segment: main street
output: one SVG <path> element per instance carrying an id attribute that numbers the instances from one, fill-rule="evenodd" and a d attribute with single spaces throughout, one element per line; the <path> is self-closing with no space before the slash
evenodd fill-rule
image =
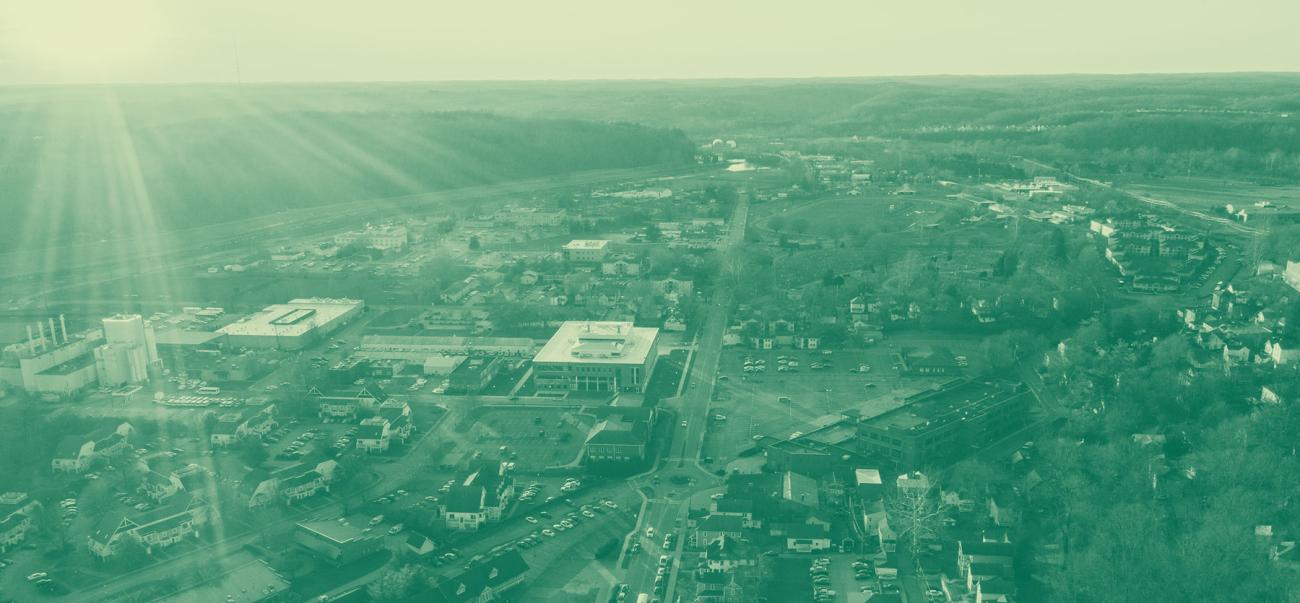
<path id="1" fill-rule="evenodd" d="M 653 472 L 632 481 L 633 485 L 651 493 L 632 538 L 642 538 L 642 552 L 630 561 L 625 580 L 630 586 L 631 595 L 653 592 L 659 554 L 669 554 L 673 561 L 662 600 L 669 601 L 676 583 L 685 535 L 679 534 L 671 551 L 661 550 L 664 536 L 684 524 L 691 500 L 702 492 L 718 488 L 720 479 L 699 465 L 699 456 L 709 421 L 709 412 L 727 321 L 727 314 L 733 300 L 732 280 L 725 277 L 718 279 L 712 301 L 697 338 L 697 347 L 687 377 L 687 386 L 681 397 L 664 402 L 676 412 L 679 423 L 675 426 L 672 444 Z M 742 194 L 732 215 L 728 234 L 719 249 L 721 265 L 726 267 L 741 252 L 747 223 L 749 198 Z M 672 483 L 672 476 L 689 479 L 692 483 Z M 646 528 L 653 528 L 653 537 L 646 537 Z"/>

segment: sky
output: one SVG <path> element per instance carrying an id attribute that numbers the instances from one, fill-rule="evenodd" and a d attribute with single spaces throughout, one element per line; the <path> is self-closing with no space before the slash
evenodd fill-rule
<path id="1" fill-rule="evenodd" d="M 1256 71 L 1300 71 L 1300 2 L 1293 0 L 867 0 L 693 0 L 475 0 L 452 3 L 438 0 L 0 0 L 0 84 L 375 81 L 648 79 L 890 76 L 942 74 L 1157 73 Z"/>

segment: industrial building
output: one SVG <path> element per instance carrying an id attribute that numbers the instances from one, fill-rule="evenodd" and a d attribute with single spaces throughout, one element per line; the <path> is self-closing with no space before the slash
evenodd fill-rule
<path id="1" fill-rule="evenodd" d="M 634 327 L 632 322 L 607 322 L 571 321 L 564 323 L 533 359 L 534 381 L 538 391 L 644 392 L 657 360 L 658 328 Z"/>
<path id="2" fill-rule="evenodd" d="M 102 329 L 93 329 L 69 335 L 64 317 L 59 315 L 57 330 L 53 317 L 45 322 L 37 322 L 27 327 L 27 341 L 8 345 L 0 356 L 0 381 L 20 386 L 29 393 L 48 396 L 68 396 L 91 386 L 97 381 L 93 351 L 104 338 Z"/>
<path id="3" fill-rule="evenodd" d="M 865 452 L 892 462 L 900 469 L 913 469 L 959 459 L 990 444 L 1024 423 L 1029 411 L 1030 396 L 1020 384 L 1000 382 L 984 382 L 958 379 L 906 398 L 903 405 L 890 411 L 862 421 L 858 425 L 859 441 Z"/>
<path id="4" fill-rule="evenodd" d="M 513 357 L 527 357 L 537 348 L 535 341 L 527 338 L 443 336 L 396 336 L 368 335 L 363 337 L 361 345 L 355 354 L 359 358 L 374 360 L 389 360 L 421 365 L 425 374 L 442 376 L 451 374 L 469 357 L 483 358 L 500 356 Z"/>
<path id="5" fill-rule="evenodd" d="M 159 356 L 153 326 L 137 314 L 129 315 L 121 314 L 101 319 L 106 343 L 94 350 L 95 373 L 101 386 L 114 387 L 130 383 L 138 383 L 148 381 L 151 368 L 158 368 Z"/>
<path id="6" fill-rule="evenodd" d="M 222 327 L 218 332 L 224 335 L 228 344 L 234 346 L 289 349 L 300 349 L 315 344 L 332 332 L 341 327 L 363 310 L 364 301 L 348 299 L 304 298 L 270 306 L 261 311 Z"/>

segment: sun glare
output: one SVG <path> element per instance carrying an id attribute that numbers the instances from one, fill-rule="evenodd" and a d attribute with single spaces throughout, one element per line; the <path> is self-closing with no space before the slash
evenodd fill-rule
<path id="1" fill-rule="evenodd" d="M 30 56 L 53 71 L 68 72 L 83 76 L 108 75 L 139 62 L 158 48 L 161 32 L 158 3 L 148 0 L 33 0 L 16 2 L 4 10 L 10 45 L 16 50 Z"/>

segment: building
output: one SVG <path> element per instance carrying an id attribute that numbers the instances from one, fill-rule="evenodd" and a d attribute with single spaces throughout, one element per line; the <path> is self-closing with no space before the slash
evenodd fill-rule
<path id="1" fill-rule="evenodd" d="M 153 325 L 138 314 L 120 314 L 105 318 L 101 321 L 106 343 L 94 349 L 95 369 L 100 386 L 114 387 L 130 383 L 148 382 L 151 369 L 156 369 L 161 365 Z"/>
<path id="2" fill-rule="evenodd" d="M 512 550 L 472 565 L 458 574 L 452 575 L 436 583 L 431 599 L 435 603 L 488 603 L 499 599 L 503 593 L 520 584 L 529 570 L 529 566 L 517 550 Z"/>
<path id="3" fill-rule="evenodd" d="M 399 251 L 405 248 L 409 241 L 408 230 L 405 226 L 393 225 L 375 227 L 368 225 L 365 229 L 352 231 L 336 235 L 333 240 L 336 246 L 341 247 L 352 245 L 384 251 L 394 250 Z"/>
<path id="4" fill-rule="evenodd" d="M 498 356 L 477 356 L 468 358 L 449 374 L 447 392 L 452 393 L 477 394 L 482 392 L 501 371 L 505 364 L 504 359 Z"/>
<path id="5" fill-rule="evenodd" d="M 651 422 L 646 418 L 630 413 L 611 413 L 594 425 L 589 434 L 584 445 L 584 462 L 588 464 L 613 463 L 640 463 L 646 459 L 648 446 L 651 434 Z M 629 408 L 628 411 L 641 410 Z"/>
<path id="6" fill-rule="evenodd" d="M 64 318 L 60 315 L 57 330 L 53 318 L 45 322 L 37 322 L 27 328 L 27 341 L 8 345 L 0 356 L 0 381 L 18 385 L 28 392 L 56 399 L 73 395 L 95 384 L 97 379 L 93 351 L 104 339 L 103 329 L 92 329 L 69 336 Z"/>
<path id="7" fill-rule="evenodd" d="M 485 462 L 474 468 L 464 477 L 457 480 L 440 504 L 440 509 L 448 528 L 465 531 L 476 530 L 486 523 L 499 520 L 513 493 L 513 479 L 506 474 L 504 463 L 494 462 Z"/>
<path id="8" fill-rule="evenodd" d="M 372 454 L 388 452 L 391 441 L 390 425 L 387 419 L 380 417 L 373 417 L 362 420 L 356 435 L 356 448 L 361 451 Z"/>
<path id="9" fill-rule="evenodd" d="M 1288 260 L 1283 275 L 1284 282 L 1300 293 L 1300 262 Z"/>
<path id="10" fill-rule="evenodd" d="M 35 528 L 34 517 L 40 507 L 40 503 L 33 499 L 25 492 L 6 492 L 0 495 L 0 554 L 6 553 L 21 544 L 28 534 Z"/>
<path id="11" fill-rule="evenodd" d="M 153 554 L 159 550 L 189 539 L 197 539 L 201 528 L 217 516 L 216 509 L 208 505 L 202 497 L 186 492 L 175 496 L 165 505 L 149 511 L 130 516 L 108 514 L 97 530 L 88 537 L 88 546 L 91 553 L 102 559 L 116 555 L 125 539 L 129 539 L 143 547 L 146 554 Z"/>
<path id="12" fill-rule="evenodd" d="M 358 527 L 342 517 L 335 520 L 304 521 L 296 524 L 293 536 L 295 543 L 310 551 L 318 557 L 338 565 L 343 565 L 364 557 L 383 548 L 382 532 L 374 532 L 365 527 Z"/>
<path id="13" fill-rule="evenodd" d="M 343 299 L 305 298 L 268 306 L 259 312 L 227 325 L 218 330 L 230 345 L 258 348 L 300 349 L 315 344 L 359 314 L 364 309 L 364 301 Z"/>
<path id="14" fill-rule="evenodd" d="M 567 261 L 578 263 L 601 263 L 609 253 L 610 240 L 573 240 L 563 246 L 564 257 Z"/>
<path id="15" fill-rule="evenodd" d="M 530 355 L 537 348 L 534 340 L 527 338 L 447 336 L 394 336 L 366 335 L 356 355 L 364 358 L 377 359 L 398 359 L 413 363 L 425 363 L 430 357 L 447 357 L 492 356 L 523 357 Z M 454 370 L 457 363 L 446 370 Z"/>
<path id="16" fill-rule="evenodd" d="M 563 324 L 533 359 L 534 380 L 538 390 L 544 392 L 576 391 L 611 392 L 622 391 L 644 392 L 658 357 L 658 328 L 634 327 L 632 322 L 600 322 L 570 321 Z"/>
<path id="17" fill-rule="evenodd" d="M 773 532 L 784 540 L 787 551 L 803 553 L 809 553 L 829 550 L 832 544 L 829 530 L 826 526 L 819 524 L 797 523 L 782 524 L 778 527 L 774 527 Z"/>
<path id="18" fill-rule="evenodd" d="M 253 508 L 269 504 L 279 499 L 288 504 L 313 496 L 321 492 L 327 492 L 339 468 L 338 462 L 331 460 L 326 460 L 314 465 L 306 463 L 302 463 L 282 468 L 272 472 L 261 469 L 252 470 L 242 481 L 241 487 L 248 498 L 248 507 Z"/>
<path id="19" fill-rule="evenodd" d="M 959 459 L 986 446 L 1023 424 L 1029 412 L 1030 396 L 1020 384 L 985 382 L 957 379 L 905 399 L 902 406 L 858 423 L 859 442 L 865 452 L 896 464 L 897 468 L 910 469 Z"/>
<path id="20" fill-rule="evenodd" d="M 947 347 L 936 346 L 926 349 L 916 349 L 910 348 L 902 350 L 899 355 L 903 372 L 907 374 L 928 376 L 943 375 L 954 375 L 960 373 L 960 364 L 952 352 Z"/>
<path id="21" fill-rule="evenodd" d="M 223 447 L 235 444 L 242 439 L 255 437 L 260 439 L 275 429 L 278 424 L 275 418 L 274 409 L 274 404 L 268 404 L 263 407 L 253 411 L 231 412 L 219 416 L 210 433 L 210 444 L 214 446 Z"/>
<path id="22" fill-rule="evenodd" d="M 723 536 L 705 545 L 704 564 L 707 569 L 713 571 L 730 571 L 739 567 L 751 567 L 757 565 L 757 555 L 754 546 L 747 541 L 727 536 Z"/>
<path id="23" fill-rule="evenodd" d="M 71 473 L 82 473 L 88 469 L 94 458 L 94 450 L 95 444 L 94 440 L 83 436 L 64 436 L 56 445 L 50 467 L 56 472 Z"/>

